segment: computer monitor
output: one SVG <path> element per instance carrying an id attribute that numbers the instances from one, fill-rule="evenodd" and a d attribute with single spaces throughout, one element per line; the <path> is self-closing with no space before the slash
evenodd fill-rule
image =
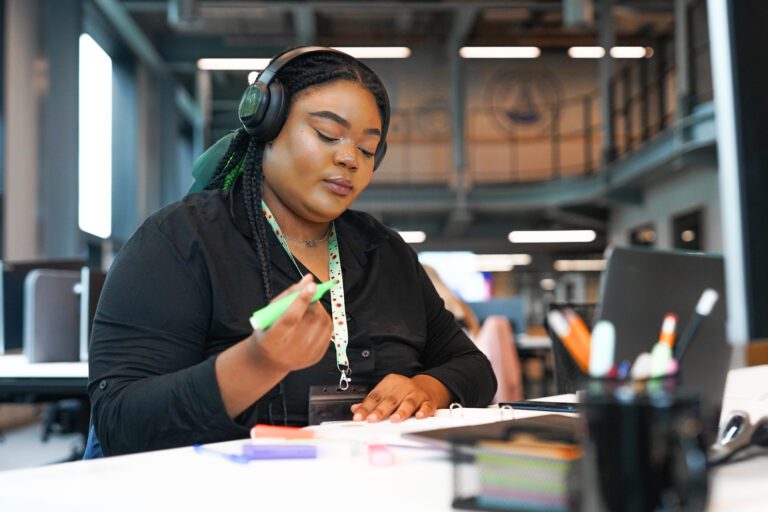
<path id="1" fill-rule="evenodd" d="M 33 269 L 26 275 L 24 287 L 24 299 L 23 352 L 29 363 L 67 362 L 77 362 L 80 358 L 79 335 L 80 289 L 81 272 L 77 270 L 49 269 Z"/>
<path id="2" fill-rule="evenodd" d="M 81 292 L 80 303 L 80 308 L 79 349 L 81 361 L 87 361 L 88 357 L 89 341 L 92 330 L 95 313 L 101 291 L 106 277 L 106 273 L 100 270 L 87 267 L 83 267 L 81 271 L 80 292 Z"/>
<path id="3" fill-rule="evenodd" d="M 722 229 L 729 299 L 728 324 L 729 342 L 736 344 L 768 339 L 768 239 L 768 149 L 761 127 L 768 116 L 768 70 L 764 64 L 768 56 L 768 45 L 764 44 L 764 22 L 768 14 L 768 3 L 763 0 L 708 0 L 708 14 L 717 138 L 719 192 L 723 224 Z"/>
<path id="4" fill-rule="evenodd" d="M 596 317 L 602 320 L 610 320 L 616 328 L 615 360 L 619 362 L 624 360 L 633 361 L 642 351 L 650 352 L 658 338 L 664 314 L 675 313 L 679 318 L 678 333 L 682 333 L 693 313 L 703 291 L 709 287 L 718 292 L 719 298 L 712 311 L 701 323 L 696 336 L 688 347 L 682 360 L 679 374 L 681 386 L 696 392 L 700 395 L 702 417 L 705 424 L 705 440 L 713 443 L 717 430 L 726 378 L 730 366 L 731 346 L 727 343 L 725 326 L 726 310 L 724 275 L 724 262 L 721 256 L 696 253 L 617 248 L 612 251 L 602 278 L 600 300 Z"/>
<path id="5" fill-rule="evenodd" d="M 26 276 L 31 270 L 40 268 L 80 270 L 86 264 L 85 260 L 74 259 L 68 260 L 61 259 L 59 260 L 46 260 L 15 262 L 0 262 L 2 273 L 0 280 L 0 326 L 0 354 L 17 351 L 21 351 L 23 345 L 24 291 L 24 284 Z"/>

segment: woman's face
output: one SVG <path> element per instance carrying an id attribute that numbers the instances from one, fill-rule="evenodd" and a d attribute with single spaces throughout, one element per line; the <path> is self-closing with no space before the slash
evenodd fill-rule
<path id="1" fill-rule="evenodd" d="M 263 165 L 266 186 L 280 201 L 296 215 L 311 222 L 330 222 L 347 210 L 372 179 L 375 152 L 381 136 L 381 119 L 373 93 L 356 82 L 337 81 L 308 88 L 295 96 L 285 124 L 280 133 L 265 150 Z"/>

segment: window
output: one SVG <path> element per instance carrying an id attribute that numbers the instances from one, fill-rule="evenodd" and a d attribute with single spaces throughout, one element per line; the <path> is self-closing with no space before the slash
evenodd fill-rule
<path id="1" fill-rule="evenodd" d="M 108 54 L 87 34 L 81 34 L 79 42 L 79 202 L 78 222 L 81 230 L 101 238 L 109 238 L 111 234 L 112 204 L 112 61 Z"/>
<path id="2" fill-rule="evenodd" d="M 432 266 L 448 287 L 463 300 L 469 302 L 477 302 L 489 300 L 491 296 L 490 275 L 476 270 L 476 254 L 466 251 L 425 251 L 419 253 L 418 257 L 421 263 Z"/>
<path id="3" fill-rule="evenodd" d="M 629 243 L 631 246 L 650 247 L 654 247 L 657 237 L 655 227 L 653 224 L 647 224 L 645 225 L 639 226 L 633 229 L 629 233 Z"/>
<path id="4" fill-rule="evenodd" d="M 699 209 L 691 212 L 675 216 L 672 221 L 673 227 L 673 248 L 680 249 L 695 251 L 701 251 L 704 249 L 703 232 L 703 211 Z"/>

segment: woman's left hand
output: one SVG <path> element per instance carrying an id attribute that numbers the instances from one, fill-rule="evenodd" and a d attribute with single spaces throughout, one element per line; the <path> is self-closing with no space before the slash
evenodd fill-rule
<path id="1" fill-rule="evenodd" d="M 417 375 L 411 378 L 396 374 L 389 374 L 370 392 L 362 402 L 351 406 L 354 421 L 377 422 L 388 418 L 395 423 L 413 416 L 420 419 L 433 416 L 438 408 L 446 408 L 451 400 L 451 394 L 448 390 L 439 380 L 427 375 Z"/>

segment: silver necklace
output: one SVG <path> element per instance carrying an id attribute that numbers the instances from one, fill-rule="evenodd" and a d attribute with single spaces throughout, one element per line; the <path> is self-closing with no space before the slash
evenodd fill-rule
<path id="1" fill-rule="evenodd" d="M 293 238 L 289 236 L 283 232 L 283 236 L 288 240 L 295 242 L 304 244 L 305 248 L 315 248 L 319 244 L 327 241 L 330 233 L 330 224 L 323 238 L 314 240 L 310 239 L 301 239 Z"/>

